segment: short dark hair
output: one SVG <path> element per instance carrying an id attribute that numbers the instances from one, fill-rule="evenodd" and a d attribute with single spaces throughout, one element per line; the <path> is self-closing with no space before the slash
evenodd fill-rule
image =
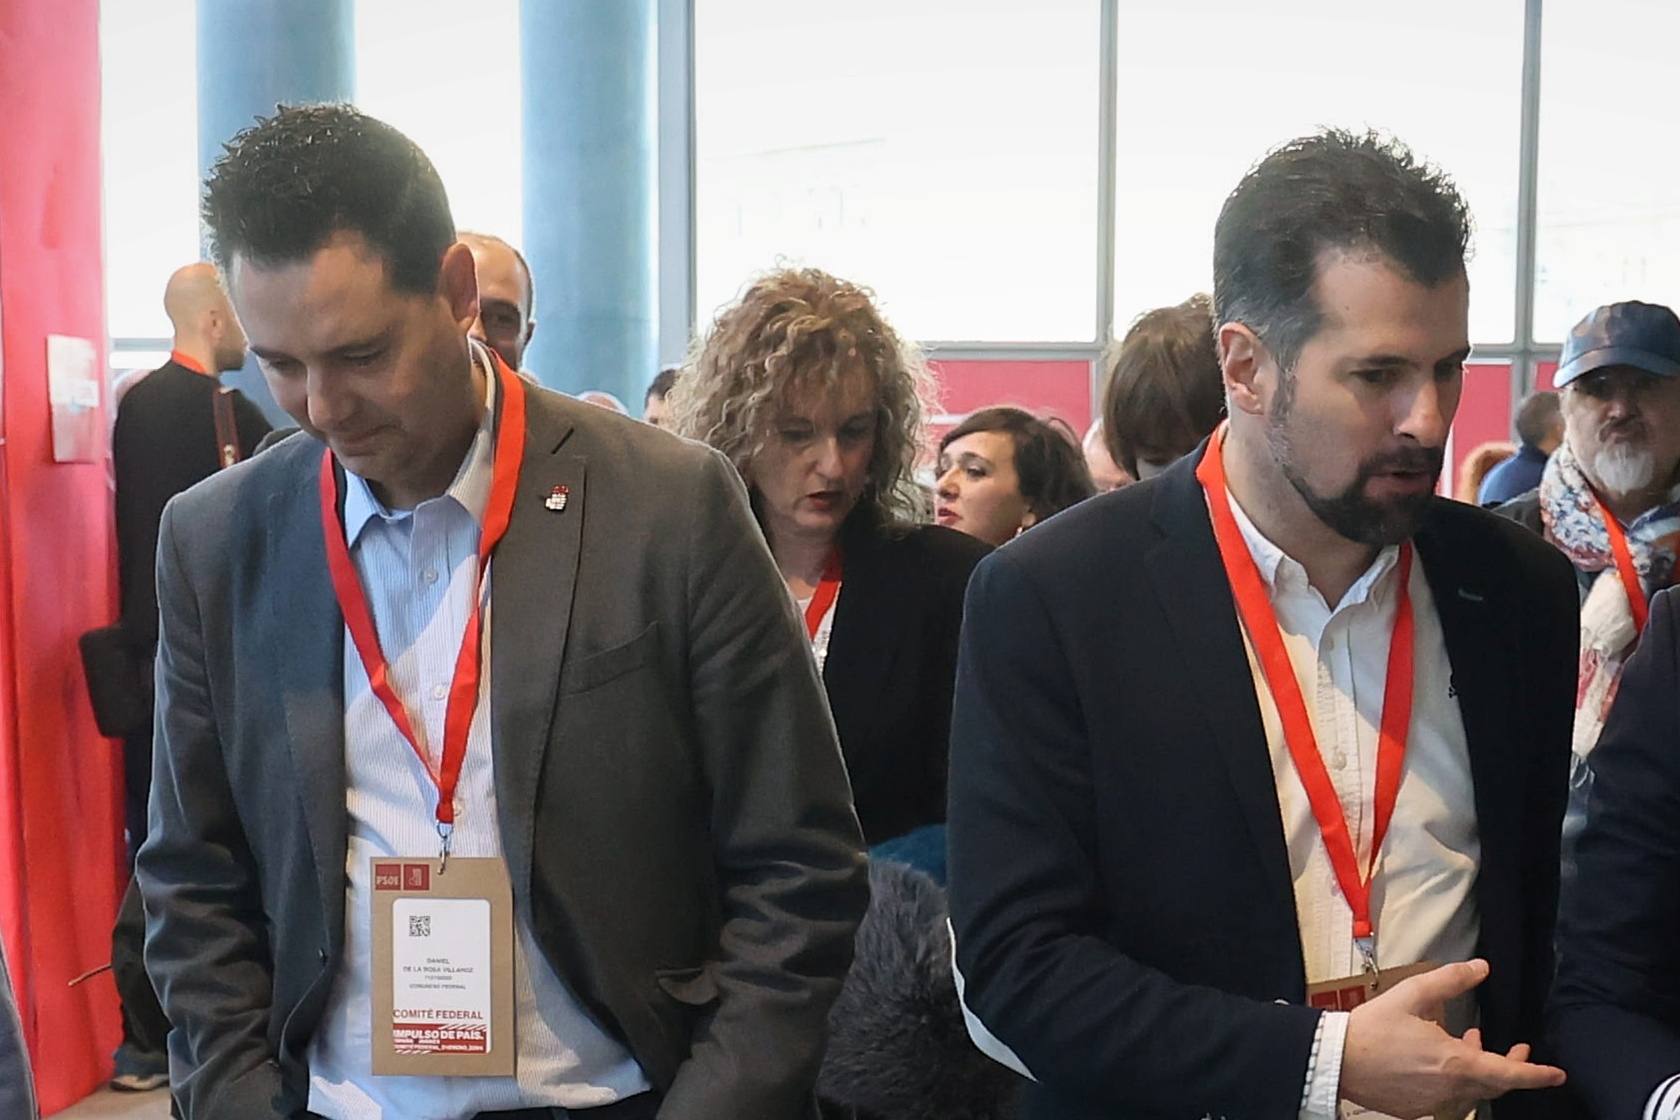
<path id="1" fill-rule="evenodd" d="M 1519 403 L 1515 419 L 1515 428 L 1519 439 L 1525 444 L 1536 447 L 1547 441 L 1561 421 L 1561 405 L 1559 392 L 1551 391 L 1539 391 L 1530 394 Z"/>
<path id="2" fill-rule="evenodd" d="M 225 272 L 236 255 L 267 266 L 306 260 L 339 232 L 356 232 L 384 259 L 391 284 L 399 291 L 420 295 L 435 289 L 443 255 L 457 238 L 443 183 L 424 152 L 399 131 L 345 103 L 282 107 L 229 140 L 206 180 L 202 211 L 214 260 Z"/>
<path id="3" fill-rule="evenodd" d="M 668 395 L 675 384 L 680 371 L 679 367 L 668 367 L 661 370 L 649 386 L 644 395 L 644 403 L 655 398 L 664 400 Z"/>
<path id="4" fill-rule="evenodd" d="M 1112 458 L 1136 478 L 1139 458 L 1155 463 L 1171 462 L 1190 452 L 1218 425 L 1225 408 L 1223 379 L 1215 341 L 1210 299 L 1200 293 L 1178 305 L 1146 311 L 1132 324 L 1118 347 L 1102 400 L 1103 436 Z"/>
<path id="5" fill-rule="evenodd" d="M 1217 323 L 1241 322 L 1257 333 L 1285 372 L 1292 369 L 1302 347 L 1321 328 L 1323 313 L 1312 294 L 1321 254 L 1327 250 L 1376 253 L 1414 282 L 1431 288 L 1463 274 L 1470 233 L 1468 208 L 1449 176 L 1416 159 L 1404 144 L 1376 133 L 1326 130 L 1290 141 L 1270 153 L 1246 174 L 1224 204 L 1215 227 L 1213 308 Z"/>
<path id="6" fill-rule="evenodd" d="M 1015 470 L 1020 492 L 1038 522 L 1096 494 L 1095 488 L 1075 434 L 1060 421 L 1042 419 L 1022 409 L 1005 405 L 975 410 L 942 437 L 939 448 L 941 454 L 954 441 L 977 432 L 1004 432 L 1012 437 Z"/>

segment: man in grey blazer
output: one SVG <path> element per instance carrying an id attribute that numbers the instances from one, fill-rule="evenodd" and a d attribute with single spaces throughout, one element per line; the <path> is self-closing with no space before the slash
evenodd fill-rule
<path id="1" fill-rule="evenodd" d="M 0 1116 L 22 1120 L 31 1120 L 38 1115 L 27 1047 L 12 988 L 3 948 L 0 943 Z"/>
<path id="2" fill-rule="evenodd" d="M 467 335 L 477 310 L 473 269 L 430 161 L 400 133 L 344 105 L 283 110 L 236 137 L 209 177 L 204 210 L 217 258 L 272 391 L 305 431 L 179 497 L 164 514 L 159 553 L 158 735 L 149 838 L 137 862 L 148 918 L 147 964 L 171 1023 L 172 1082 L 187 1119 L 322 1116 L 792 1119 L 809 1115 L 827 1008 L 838 991 L 867 894 L 858 828 L 819 678 L 737 478 L 718 454 L 522 382 Z M 387 883 L 381 857 L 444 879 L 461 867 L 493 867 L 511 890 L 512 1016 L 515 1057 L 512 1073 L 373 1072 L 391 1025 L 378 995 L 397 933 L 369 917 Z"/>

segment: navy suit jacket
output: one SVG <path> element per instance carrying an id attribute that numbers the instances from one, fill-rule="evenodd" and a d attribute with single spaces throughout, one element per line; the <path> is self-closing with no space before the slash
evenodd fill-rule
<path id="1" fill-rule="evenodd" d="M 967 1008 L 1032 1071 L 1023 1117 L 1296 1117 L 1319 1012 L 1304 1007 L 1305 975 L 1285 838 L 1256 691 L 1192 455 L 1157 479 L 1084 502 L 982 560 L 969 586 L 954 712 L 950 810 L 951 910 Z M 1475 893 L 1490 976 L 1479 991 L 1481 1024 L 1489 1050 L 1538 1039 L 1552 964 L 1559 826 L 1565 801 L 1577 639 L 1573 573 L 1561 554 L 1521 528 L 1478 509 L 1438 499 L 1414 541 L 1438 607 L 1468 742 L 1483 857 Z M 1542 1105 L 1516 1096 L 1498 1103 L 1502 1118 Z"/>
<path id="2" fill-rule="evenodd" d="M 1638 1117 L 1655 1086 L 1680 1071 L 1680 622 L 1675 588 L 1656 595 L 1647 629 L 1623 671 L 1618 696 L 1591 759 L 1594 776 L 1586 825 L 1575 847 L 1578 872 L 1565 897 L 1560 919 L 1558 975 L 1550 1015 L 1556 1050 L 1576 1090 L 1598 1117 Z"/>

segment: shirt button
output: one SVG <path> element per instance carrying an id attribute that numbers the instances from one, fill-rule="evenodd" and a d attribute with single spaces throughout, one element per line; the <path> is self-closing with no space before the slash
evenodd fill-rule
<path id="1" fill-rule="evenodd" d="M 432 584 L 436 582 L 438 578 L 438 572 L 432 568 L 427 568 L 421 573 L 423 581 L 428 584 Z"/>
<path id="2" fill-rule="evenodd" d="M 447 696 L 448 690 L 446 686 L 442 684 L 435 684 L 432 690 L 432 695 L 434 699 L 442 700 Z"/>
<path id="3" fill-rule="evenodd" d="M 1331 760 L 1331 764 L 1333 768 L 1339 771 L 1345 769 L 1348 760 L 1346 753 L 1340 750 L 1336 750 L 1332 755 Z"/>

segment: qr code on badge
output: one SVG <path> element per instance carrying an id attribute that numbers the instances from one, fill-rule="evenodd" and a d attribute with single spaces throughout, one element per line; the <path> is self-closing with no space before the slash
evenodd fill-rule
<path id="1" fill-rule="evenodd" d="M 431 937 L 431 915 L 410 914 L 409 919 L 409 937 Z"/>

